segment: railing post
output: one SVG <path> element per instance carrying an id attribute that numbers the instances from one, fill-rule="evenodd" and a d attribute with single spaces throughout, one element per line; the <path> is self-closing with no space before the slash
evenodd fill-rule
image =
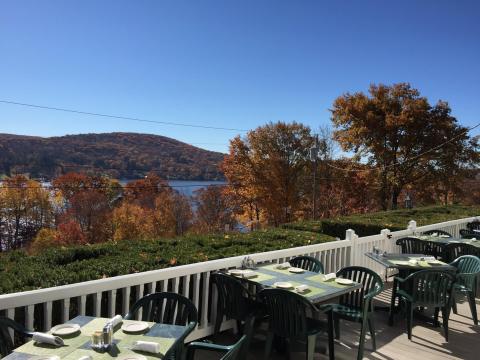
<path id="1" fill-rule="evenodd" d="M 416 234 L 415 233 L 417 226 L 417 224 L 415 220 L 410 220 L 412 221 L 409 221 L 407 229 L 413 232 L 412 233 L 412 234 Z"/>
<path id="2" fill-rule="evenodd" d="M 384 249 L 382 250 L 389 252 L 391 252 L 392 248 L 393 248 L 390 240 L 392 236 L 391 233 L 392 232 L 388 229 L 382 229 L 380 233 L 383 237 Z"/>
<path id="3" fill-rule="evenodd" d="M 356 248 L 357 246 L 355 239 L 357 238 L 355 232 L 352 228 L 347 230 L 346 231 L 345 240 L 346 240 L 350 241 L 350 245 L 351 249 L 350 254 L 350 265 L 355 265 L 357 261 L 356 257 L 358 252 Z"/>

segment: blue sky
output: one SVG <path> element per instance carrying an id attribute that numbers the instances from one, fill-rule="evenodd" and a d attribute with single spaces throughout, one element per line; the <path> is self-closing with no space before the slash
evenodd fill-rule
<path id="1" fill-rule="evenodd" d="M 461 123 L 469 127 L 480 121 L 480 1 L 413 0 L 409 1 L 341 1 L 221 0 L 127 1 L 111 0 L 43 1 L 3 0 L 0 4 L 0 99 L 155 120 L 245 129 L 251 129 L 271 121 L 301 121 L 315 129 L 330 122 L 329 108 L 335 98 L 345 92 L 366 91 L 370 83 L 410 82 L 434 103 L 439 99 L 447 100 Z M 46 136 L 91 132 L 132 131 L 164 135 L 217 151 L 227 151 L 228 140 L 237 132 L 188 128 L 93 117 L 0 104 L 0 132 Z"/>

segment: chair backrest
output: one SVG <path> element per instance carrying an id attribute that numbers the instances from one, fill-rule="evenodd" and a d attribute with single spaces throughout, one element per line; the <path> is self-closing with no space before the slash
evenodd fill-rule
<path id="1" fill-rule="evenodd" d="M 228 275 L 220 273 L 211 273 L 211 281 L 216 285 L 218 294 L 218 305 L 219 313 L 224 315 L 228 318 L 239 320 L 244 320 L 249 314 L 249 309 L 247 301 L 250 295 L 240 280 L 234 278 Z"/>
<path id="2" fill-rule="evenodd" d="M 428 255 L 429 245 L 427 241 L 422 240 L 415 238 L 407 237 L 396 240 L 396 244 L 400 246 L 403 254 L 423 254 Z"/>
<path id="3" fill-rule="evenodd" d="M 476 238 L 480 238 L 480 233 L 465 229 L 461 229 L 459 232 L 462 238 L 467 239 Z"/>
<path id="4" fill-rule="evenodd" d="M 138 300 L 133 306 L 130 312 L 125 317 L 125 319 L 134 319 L 136 313 L 142 308 L 142 313 L 141 320 L 159 323 L 185 326 L 194 323 L 195 327 L 198 321 L 198 315 L 197 310 L 193 303 L 187 298 L 176 293 L 164 292 L 150 294 Z"/>
<path id="5" fill-rule="evenodd" d="M 447 236 L 452 237 L 452 235 L 446 231 L 440 230 L 429 230 L 424 232 L 423 231 L 423 235 L 427 235 L 438 236 L 443 235 Z"/>
<path id="6" fill-rule="evenodd" d="M 383 290 L 384 286 L 383 282 L 380 276 L 372 270 L 364 267 L 356 266 L 352 266 L 350 267 L 346 267 L 339 270 L 336 275 L 343 278 L 350 279 L 358 283 L 363 284 L 361 288 L 357 290 L 341 296 L 339 300 L 340 304 L 352 307 L 358 309 L 363 309 L 366 304 L 368 307 L 367 311 L 371 311 L 371 302 L 368 300 L 379 294 Z M 365 298 L 367 294 L 369 298 Z"/>
<path id="7" fill-rule="evenodd" d="M 287 290 L 269 288 L 262 290 L 259 294 L 259 298 L 264 302 L 269 318 L 269 330 L 280 337 L 293 338 L 301 338 L 307 335 L 307 309 L 315 309 L 310 302 L 300 295 Z"/>
<path id="8" fill-rule="evenodd" d="M 431 269 L 417 271 L 408 276 L 406 280 L 409 285 L 404 288 L 412 297 L 414 303 L 425 306 L 429 306 L 442 307 L 447 305 L 451 295 L 452 287 L 454 280 L 454 273 L 451 271 L 444 271 Z"/>
<path id="9" fill-rule="evenodd" d="M 474 221 L 466 224 L 467 228 L 471 231 L 476 230 L 480 230 L 480 221 L 476 220 L 478 221 Z"/>
<path id="10" fill-rule="evenodd" d="M 15 347 L 14 340 L 10 335 L 9 329 L 13 329 L 17 333 L 24 337 L 32 335 L 32 332 L 28 331 L 21 325 L 8 317 L 0 316 L 0 353 L 1 357 L 9 355 Z"/>
<path id="11" fill-rule="evenodd" d="M 313 257 L 309 256 L 298 256 L 289 260 L 289 262 L 292 266 L 301 268 L 305 270 L 323 274 L 324 272 L 324 267 L 322 263 L 317 259 Z"/>
<path id="12" fill-rule="evenodd" d="M 446 246 L 446 259 L 449 263 L 453 261 L 459 257 L 465 255 L 470 255 L 479 256 L 480 254 L 480 248 L 478 248 L 472 245 L 464 243 L 451 243 Z"/>
<path id="13" fill-rule="evenodd" d="M 239 341 L 220 359 L 223 360 L 234 360 L 239 359 L 240 353 L 241 355 L 241 350 L 244 345 L 246 341 L 247 337 L 246 335 L 243 335 Z"/>
<path id="14" fill-rule="evenodd" d="M 462 285 L 471 290 L 476 290 L 476 281 L 480 273 L 480 259 L 478 256 L 468 255 L 464 255 L 459 257 L 454 261 L 449 264 L 457 268 L 456 284 Z"/>

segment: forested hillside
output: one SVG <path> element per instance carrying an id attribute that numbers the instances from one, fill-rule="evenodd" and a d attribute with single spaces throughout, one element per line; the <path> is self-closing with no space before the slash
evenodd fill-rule
<path id="1" fill-rule="evenodd" d="M 106 133 L 104 134 L 87 134 L 45 138 L 4 134 L 0 134 L 0 174 L 9 176 L 20 173 L 28 173 L 32 177 L 44 177 L 49 179 L 68 172 L 81 172 L 104 173 L 114 178 L 125 178 L 129 179 L 141 177 L 152 171 L 166 179 L 205 180 L 216 180 L 224 178 L 218 166 L 223 158 L 223 154 L 206 150 L 166 137 L 153 135 L 130 133 Z"/>

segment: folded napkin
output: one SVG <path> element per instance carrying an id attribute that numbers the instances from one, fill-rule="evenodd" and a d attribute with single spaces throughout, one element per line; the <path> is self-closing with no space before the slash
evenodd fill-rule
<path id="1" fill-rule="evenodd" d="M 291 264 L 288 262 L 283 262 L 285 263 L 278 264 L 277 267 L 279 269 L 287 269 L 291 267 Z"/>
<path id="2" fill-rule="evenodd" d="M 408 262 L 413 265 L 417 265 L 418 264 L 418 260 L 414 259 L 410 259 Z"/>
<path id="3" fill-rule="evenodd" d="M 309 286 L 308 285 L 302 284 L 303 285 L 299 285 L 295 287 L 295 290 L 300 293 L 302 293 L 308 290 L 309 290 Z"/>
<path id="4" fill-rule="evenodd" d="M 154 342 L 142 341 L 135 341 L 133 344 L 132 350 L 142 351 L 156 354 L 160 352 L 160 344 Z"/>
<path id="5" fill-rule="evenodd" d="M 480 233 L 480 230 L 478 229 L 473 229 L 473 232 Z"/>
<path id="6" fill-rule="evenodd" d="M 42 333 L 38 332 L 34 332 L 32 336 L 33 340 L 39 343 L 44 343 L 53 345 L 58 346 L 63 346 L 64 342 L 62 338 L 49 334 Z"/>
<path id="7" fill-rule="evenodd" d="M 324 275 L 324 276 L 325 281 L 332 280 L 330 279 L 334 279 L 336 278 L 336 274 L 335 273 L 332 273 Z"/>
<path id="8" fill-rule="evenodd" d="M 117 315 L 115 316 L 107 322 L 110 324 L 114 327 L 119 324 L 123 321 L 123 317 L 121 315 Z"/>

